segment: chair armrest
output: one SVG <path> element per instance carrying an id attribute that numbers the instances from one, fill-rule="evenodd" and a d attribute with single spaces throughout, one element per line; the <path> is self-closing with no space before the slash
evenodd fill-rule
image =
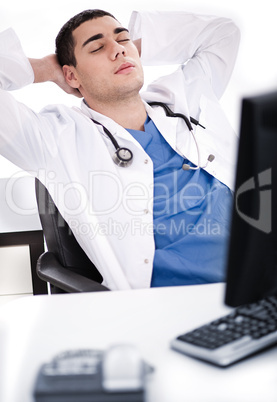
<path id="1" fill-rule="evenodd" d="M 111 289 L 109 289 L 103 285 L 97 282 L 85 277 L 62 266 L 59 262 L 54 254 L 50 252 L 44 252 L 39 258 L 37 262 L 37 273 L 40 278 L 45 281 L 69 293 L 86 292 L 107 291 Z"/>

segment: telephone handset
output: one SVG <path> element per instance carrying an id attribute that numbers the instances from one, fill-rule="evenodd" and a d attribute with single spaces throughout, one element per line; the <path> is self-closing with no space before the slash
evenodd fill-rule
<path id="1" fill-rule="evenodd" d="M 95 402 L 144 402 L 145 394 L 144 387 L 146 374 L 154 370 L 140 358 L 137 348 L 132 345 L 114 345 L 104 352 L 103 351 L 90 349 L 67 351 L 59 354 L 51 361 L 43 365 L 38 374 L 35 386 L 34 394 L 36 402 L 68 402 L 72 400 L 80 402 L 90 401 L 89 397 Z"/>

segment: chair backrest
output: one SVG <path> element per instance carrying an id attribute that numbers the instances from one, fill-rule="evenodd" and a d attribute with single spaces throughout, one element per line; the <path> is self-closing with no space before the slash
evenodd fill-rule
<path id="1" fill-rule="evenodd" d="M 48 251 L 54 253 L 59 261 L 63 266 L 88 278 L 101 283 L 103 278 L 95 266 L 87 256 L 80 246 L 65 220 L 64 220 L 45 186 L 36 178 L 35 186 L 39 215 L 46 243 Z"/>

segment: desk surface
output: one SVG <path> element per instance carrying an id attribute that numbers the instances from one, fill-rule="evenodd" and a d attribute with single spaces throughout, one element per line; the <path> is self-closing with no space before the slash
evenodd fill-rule
<path id="1" fill-rule="evenodd" d="M 169 344 L 174 337 L 180 334 L 229 312 L 223 302 L 224 286 L 221 284 L 197 286 L 83 294 L 26 297 L 7 304 L 0 311 L 0 400 L 8 402 L 33 402 L 32 393 L 36 373 L 40 365 L 50 360 L 61 351 L 78 348 L 105 349 L 112 344 L 126 342 L 136 344 L 144 357 L 155 369 L 147 384 L 147 402 L 259 402 L 263 401 L 272 402 L 277 400 L 277 346 L 228 368 L 223 369 L 195 360 L 170 349 Z"/>

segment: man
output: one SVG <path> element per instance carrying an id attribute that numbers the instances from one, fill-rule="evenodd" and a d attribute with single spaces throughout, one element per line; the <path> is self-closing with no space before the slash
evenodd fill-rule
<path id="1" fill-rule="evenodd" d="M 217 102 L 225 89 L 234 66 L 240 34 L 234 24 L 228 19 L 171 12 L 133 13 L 128 31 L 111 14 L 98 10 L 89 10 L 74 17 L 62 29 L 57 38 L 57 56 L 62 69 L 53 55 L 41 60 L 27 59 L 13 31 L 7 30 L 0 36 L 1 80 L 0 103 L 1 116 L 5 116 L 0 123 L 0 152 L 14 163 L 38 177 L 45 185 L 82 247 L 104 277 L 104 284 L 112 289 L 126 289 L 153 286 L 180 285 L 224 281 L 224 267 L 236 152 L 236 138 Z M 43 82 L 51 79 L 68 92 L 80 94 L 83 98 L 81 109 L 55 105 L 48 106 L 37 114 L 15 101 L 6 90 L 17 88 L 32 82 Z M 146 64 L 181 64 L 175 72 L 156 81 L 142 95 L 143 75 L 141 60 Z M 198 120 L 193 128 L 183 117 L 167 117 L 163 106 L 150 106 L 147 102 L 163 102 L 175 112 Z"/>

